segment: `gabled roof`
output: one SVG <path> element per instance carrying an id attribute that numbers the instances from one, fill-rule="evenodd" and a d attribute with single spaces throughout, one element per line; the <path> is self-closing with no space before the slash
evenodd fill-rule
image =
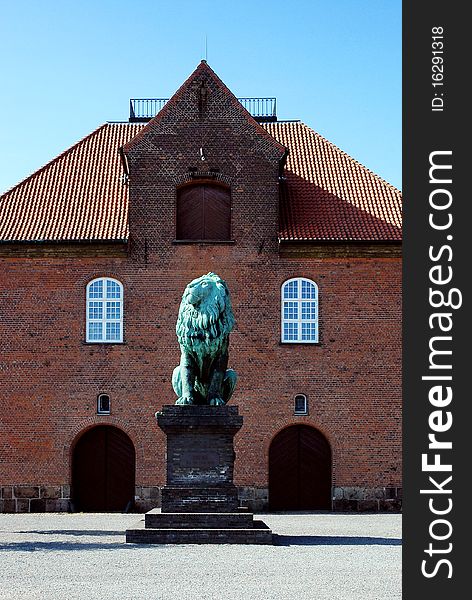
<path id="1" fill-rule="evenodd" d="M 194 81 L 203 78 L 208 78 L 212 80 L 230 103 L 238 110 L 247 121 L 260 135 L 269 140 L 276 146 L 282 156 L 286 149 L 275 139 L 269 135 L 268 136 L 266 131 L 253 117 L 207 63 L 204 59 L 193 72 L 166 103 L 156 116 L 149 121 L 136 136 L 126 143 L 123 149 L 126 154 L 129 151 L 135 146 L 139 144 L 140 140 L 160 122 L 173 107 L 188 91 Z"/>
<path id="2" fill-rule="evenodd" d="M 115 241 L 126 240 L 128 236 L 128 186 L 124 184 L 119 149 L 134 138 L 145 126 L 141 124 L 120 123 L 103 125 L 0 197 L 0 241 Z M 383 241 L 399 241 L 401 237 L 401 195 L 399 191 L 305 125 L 299 122 L 277 122 L 260 125 L 280 144 L 288 148 L 289 153 L 285 168 L 286 183 L 282 185 L 281 208 L 279 234 L 280 240 Z"/>

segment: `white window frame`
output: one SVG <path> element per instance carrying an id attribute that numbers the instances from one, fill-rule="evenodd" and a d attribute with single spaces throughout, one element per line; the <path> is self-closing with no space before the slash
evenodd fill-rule
<path id="1" fill-rule="evenodd" d="M 86 343 L 108 344 L 123 343 L 123 335 L 124 291 L 122 283 L 116 279 L 109 277 L 100 277 L 92 280 L 87 284 L 86 291 Z M 112 339 L 106 339 L 106 327 L 107 323 L 119 323 L 119 334 L 118 338 Z M 111 318 L 107 318 L 107 301 L 118 303 L 120 314 L 120 319 Z M 89 328 L 90 323 L 99 323 L 102 322 L 102 335 L 100 339 L 91 338 Z M 112 282 L 118 285 L 120 290 L 120 298 L 111 297 L 107 299 L 107 282 Z M 98 281 L 102 281 L 102 287 L 103 293 L 101 298 L 90 298 L 90 292 L 91 286 Z M 90 305 L 92 302 L 101 304 L 102 317 L 100 319 L 90 318 Z"/>
<path id="2" fill-rule="evenodd" d="M 307 415 L 308 413 L 308 400 L 306 395 L 299 393 L 301 394 L 296 394 L 294 397 L 294 415 Z M 300 397 L 304 399 L 304 409 L 301 411 L 296 409 L 296 399 Z"/>
<path id="3" fill-rule="evenodd" d="M 292 278 L 284 282 L 281 287 L 281 343 L 288 344 L 315 344 L 319 343 L 319 320 L 318 316 L 319 300 L 319 290 L 317 284 L 312 280 L 302 277 Z M 308 319 L 302 319 L 302 302 L 315 302 L 315 317 Z M 286 302 L 296 302 L 298 311 L 298 319 L 284 318 L 284 310 Z M 298 323 L 297 334 L 297 339 L 284 339 L 284 323 Z M 302 323 L 315 323 L 315 337 L 307 340 L 302 339 Z M 314 299 L 303 299 L 301 293 L 303 281 L 308 283 L 314 287 L 315 295 Z M 293 298 L 284 298 L 284 291 L 287 285 L 292 282 L 297 282 L 297 296 Z"/>

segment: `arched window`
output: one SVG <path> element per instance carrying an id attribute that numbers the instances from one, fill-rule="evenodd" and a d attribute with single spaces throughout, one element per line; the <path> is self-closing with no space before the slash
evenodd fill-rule
<path id="1" fill-rule="evenodd" d="M 307 396 L 304 394 L 297 394 L 294 398 L 294 414 L 297 415 L 304 415 L 308 414 L 308 403 Z"/>
<path id="2" fill-rule="evenodd" d="M 183 186 L 177 190 L 177 211 L 176 236 L 178 240 L 187 241 L 216 241 L 231 240 L 231 200 L 229 187 L 211 182 L 199 182 Z"/>
<path id="3" fill-rule="evenodd" d="M 119 281 L 109 278 L 101 278 L 91 281 L 87 286 L 86 338 L 86 342 L 99 343 L 115 343 L 123 341 L 123 286 Z"/>
<path id="4" fill-rule="evenodd" d="M 100 414 L 110 414 L 111 410 L 110 403 L 110 398 L 108 394 L 99 394 L 97 398 L 97 413 Z"/>
<path id="5" fill-rule="evenodd" d="M 282 330 L 281 341 L 284 343 L 317 343 L 319 338 L 318 331 L 318 287 L 313 281 L 303 278 L 296 278 L 286 281 L 282 286 L 282 299 L 281 303 L 282 313 Z"/>

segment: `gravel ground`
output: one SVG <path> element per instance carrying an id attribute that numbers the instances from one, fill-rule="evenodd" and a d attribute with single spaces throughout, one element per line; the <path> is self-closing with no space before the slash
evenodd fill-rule
<path id="1" fill-rule="evenodd" d="M 0 599 L 5 600 L 74 600 L 79 599 L 118 600 L 246 600 L 294 599 L 299 600 L 393 600 L 401 598 L 401 515 L 373 514 L 365 515 L 296 513 L 259 515 L 278 534 L 276 546 L 236 545 L 194 545 L 158 546 L 125 544 L 124 530 L 134 525 L 142 515 L 102 514 L 0 514 Z"/>

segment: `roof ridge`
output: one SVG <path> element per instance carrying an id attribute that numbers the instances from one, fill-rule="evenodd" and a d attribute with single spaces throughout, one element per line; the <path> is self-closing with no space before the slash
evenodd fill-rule
<path id="1" fill-rule="evenodd" d="M 72 144 L 72 145 L 34 171 L 12 186 L 0 195 L 0 201 L 1 201 L 18 187 L 24 184 L 32 178 L 37 176 L 49 167 L 74 150 L 79 145 L 99 132 L 99 131 L 108 126 L 108 123 L 103 123 L 91 132 Z"/>

